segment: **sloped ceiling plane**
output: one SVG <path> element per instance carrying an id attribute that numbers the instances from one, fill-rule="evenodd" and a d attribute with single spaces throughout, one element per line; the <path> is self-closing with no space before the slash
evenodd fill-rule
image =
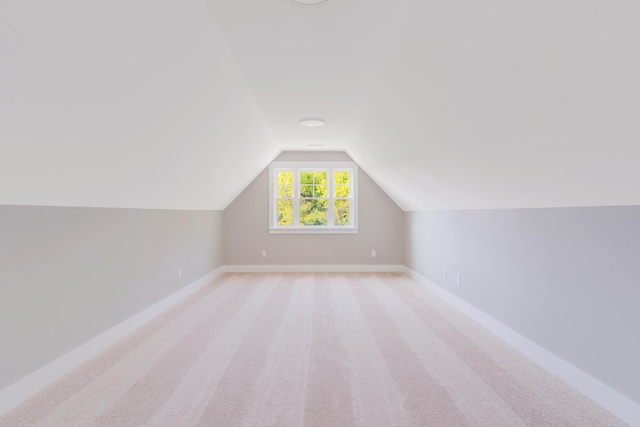
<path id="1" fill-rule="evenodd" d="M 205 1 L 134 0 L 129 2 L 9 1 L 0 3 L 0 204 L 194 209 L 223 209 L 283 150 L 317 149 L 345 151 L 405 210 L 616 205 L 640 204 L 638 155 L 640 151 L 640 27 L 637 23 L 640 5 L 632 0 L 514 2 L 510 1 L 332 0 L 317 8 L 298 8 L 287 0 Z M 299 119 L 318 116 L 327 122 L 323 128 L 302 128 Z"/>

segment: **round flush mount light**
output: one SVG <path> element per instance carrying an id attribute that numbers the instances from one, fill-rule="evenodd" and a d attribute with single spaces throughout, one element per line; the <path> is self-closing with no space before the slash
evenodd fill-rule
<path id="1" fill-rule="evenodd" d="M 300 120 L 300 124 L 301 126 L 310 127 L 317 127 L 324 126 L 325 124 L 324 120 L 317 118 L 308 118 Z"/>
<path id="2" fill-rule="evenodd" d="M 331 0 L 286 0 L 290 3 L 296 6 L 306 8 L 314 8 L 323 6 L 327 4 Z"/>

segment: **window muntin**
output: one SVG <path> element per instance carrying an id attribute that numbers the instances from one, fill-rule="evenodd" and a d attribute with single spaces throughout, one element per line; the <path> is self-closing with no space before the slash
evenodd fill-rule
<path id="1" fill-rule="evenodd" d="M 357 232 L 356 199 L 357 167 L 351 162 L 343 162 L 339 165 L 326 165 L 316 161 L 311 164 L 288 164 L 292 162 L 275 162 L 270 167 L 271 182 L 270 213 L 271 217 L 270 226 L 271 232 Z"/>

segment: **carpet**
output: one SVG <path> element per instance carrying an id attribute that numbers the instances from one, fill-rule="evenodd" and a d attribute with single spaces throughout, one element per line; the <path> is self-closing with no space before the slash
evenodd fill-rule
<path id="1" fill-rule="evenodd" d="M 622 426 L 626 424 L 524 357 L 405 275 L 389 273 L 288 273 L 280 274 L 224 274 L 125 339 L 73 371 L 0 418 L 0 426 L 510 426 Z"/>

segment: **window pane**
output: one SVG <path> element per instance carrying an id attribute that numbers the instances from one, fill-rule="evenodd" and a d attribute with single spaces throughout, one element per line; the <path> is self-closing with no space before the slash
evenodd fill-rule
<path id="1" fill-rule="evenodd" d="M 350 200 L 335 200 L 335 226 L 346 226 L 350 225 Z"/>
<path id="2" fill-rule="evenodd" d="M 347 185 L 336 185 L 335 188 L 335 197 L 345 198 L 349 197 L 349 186 Z"/>
<path id="3" fill-rule="evenodd" d="M 327 185 L 327 172 L 300 172 L 300 184 L 306 184 Z"/>
<path id="4" fill-rule="evenodd" d="M 288 197 L 292 197 L 292 186 L 290 185 L 282 185 L 278 187 L 278 196 L 279 198 Z"/>
<path id="5" fill-rule="evenodd" d="M 327 173 L 325 172 L 315 172 L 313 175 L 314 180 L 314 184 L 319 185 L 326 185 L 327 183 Z"/>
<path id="6" fill-rule="evenodd" d="M 300 183 L 303 184 L 313 184 L 313 173 L 311 172 L 301 172 L 300 175 Z"/>
<path id="7" fill-rule="evenodd" d="M 334 173 L 335 184 L 334 193 L 334 197 L 338 197 L 343 198 L 350 197 L 350 172 L 346 171 L 340 171 Z"/>
<path id="8" fill-rule="evenodd" d="M 328 203 L 326 199 L 308 199 L 300 201 L 300 225 L 302 226 L 327 225 L 327 213 Z"/>
<path id="9" fill-rule="evenodd" d="M 281 226 L 291 226 L 293 223 L 293 200 L 289 199 L 278 199 L 277 203 L 277 207 L 278 225 Z"/>
<path id="10" fill-rule="evenodd" d="M 344 171 L 340 172 L 335 172 L 335 181 L 336 185 L 341 184 L 349 184 L 350 172 L 347 172 Z"/>
<path id="11" fill-rule="evenodd" d="M 315 185 L 314 188 L 314 197 L 319 198 L 326 198 L 327 196 L 327 186 L 325 185 Z"/>
<path id="12" fill-rule="evenodd" d="M 293 179 L 293 172 L 289 171 L 285 171 L 287 172 L 279 172 L 278 175 L 278 185 L 292 185 Z"/>
<path id="13" fill-rule="evenodd" d="M 300 188 L 300 197 L 306 198 L 310 198 L 313 197 L 313 185 L 301 185 Z"/>

